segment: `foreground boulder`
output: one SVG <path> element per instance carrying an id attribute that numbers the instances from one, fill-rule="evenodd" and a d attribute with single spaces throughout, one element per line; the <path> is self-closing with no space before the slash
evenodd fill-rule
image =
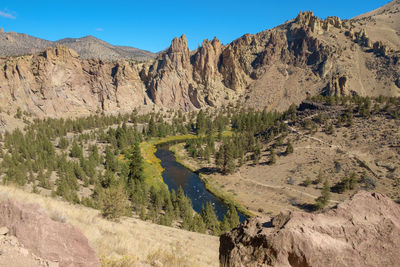
<path id="1" fill-rule="evenodd" d="M 300 266 L 304 267 L 311 266 L 400 266 L 400 206 L 384 195 L 376 193 L 360 192 L 351 199 L 330 210 L 315 214 L 300 212 L 285 212 L 273 218 L 253 218 L 220 237 L 220 266 Z"/>
<path id="2" fill-rule="evenodd" d="M 0 203 L 0 227 L 4 226 L 8 228 L 11 234 L 18 238 L 19 242 L 27 249 L 39 256 L 47 260 L 58 262 L 60 266 L 85 266 L 89 267 L 100 266 L 99 261 L 96 256 L 94 250 L 90 247 L 87 239 L 78 228 L 70 225 L 52 220 L 49 216 L 44 213 L 37 204 L 24 204 L 11 200 L 7 200 Z"/>

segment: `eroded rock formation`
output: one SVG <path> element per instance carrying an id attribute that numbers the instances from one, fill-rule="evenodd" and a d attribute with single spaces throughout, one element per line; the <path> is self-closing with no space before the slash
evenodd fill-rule
<path id="1" fill-rule="evenodd" d="M 400 248 L 400 205 L 394 202 L 389 198 L 381 194 L 362 191 L 347 201 L 330 210 L 315 214 L 300 212 L 285 212 L 273 218 L 255 218 L 251 219 L 232 231 L 220 236 L 220 266 L 291 266 L 295 267 L 324 266 L 398 266 L 399 262 L 398 252 Z"/>
<path id="2" fill-rule="evenodd" d="M 106 62 L 99 60 L 81 60 L 74 51 L 64 46 L 58 46 L 54 48 L 48 48 L 42 53 L 28 56 L 8 58 L 0 62 L 1 67 L 0 76 L 0 105 L 3 110 L 15 111 L 18 106 L 23 111 L 40 115 L 57 117 L 65 115 L 74 116 L 87 115 L 101 111 L 110 112 L 129 112 L 134 108 L 143 105 L 147 96 L 143 85 L 138 74 L 138 66 L 128 61 Z"/>

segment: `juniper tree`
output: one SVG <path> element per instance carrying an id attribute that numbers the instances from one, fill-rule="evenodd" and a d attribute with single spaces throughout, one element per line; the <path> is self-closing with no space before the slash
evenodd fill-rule
<path id="1" fill-rule="evenodd" d="M 83 156 L 82 148 L 77 144 L 76 140 L 74 140 L 72 146 L 70 154 L 70 156 L 75 158 L 79 158 Z"/>
<path id="2" fill-rule="evenodd" d="M 276 163 L 276 156 L 275 152 L 273 148 L 271 148 L 270 151 L 270 155 L 269 164 L 272 165 Z"/>
<path id="3" fill-rule="evenodd" d="M 323 187 L 323 189 L 321 193 L 321 196 L 316 199 L 316 206 L 318 209 L 322 209 L 323 208 L 329 203 L 330 197 L 330 185 L 328 180 L 326 178 Z"/>
<path id="4" fill-rule="evenodd" d="M 100 204 L 102 215 L 105 219 L 116 220 L 122 216 L 130 214 L 130 207 L 129 203 L 128 198 L 123 187 L 119 185 L 115 185 L 105 189 L 100 196 Z"/>
<path id="5" fill-rule="evenodd" d="M 292 144 L 290 140 L 289 139 L 287 145 L 286 149 L 285 154 L 288 155 L 294 152 L 294 149 Z"/>

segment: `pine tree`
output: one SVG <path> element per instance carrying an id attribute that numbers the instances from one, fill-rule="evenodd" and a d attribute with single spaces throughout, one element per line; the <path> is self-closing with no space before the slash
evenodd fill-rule
<path id="1" fill-rule="evenodd" d="M 316 199 L 316 206 L 318 209 L 322 209 L 323 208 L 329 203 L 330 197 L 330 185 L 328 180 L 326 179 L 324 183 L 323 189 L 321 193 L 321 196 Z"/>
<path id="2" fill-rule="evenodd" d="M 229 210 L 227 212 L 226 217 L 228 218 L 229 224 L 231 228 L 231 229 L 239 225 L 240 223 L 239 217 L 237 213 L 237 211 L 234 205 L 230 204 L 229 206 Z"/>
<path id="3" fill-rule="evenodd" d="M 114 154 L 111 149 L 111 147 L 107 146 L 105 152 L 105 165 L 106 169 L 110 170 L 114 172 L 117 172 L 118 170 L 118 163 L 117 159 L 116 159 Z"/>
<path id="4" fill-rule="evenodd" d="M 196 126 L 196 131 L 197 135 L 200 135 L 205 133 L 206 131 L 206 121 L 205 116 L 203 110 L 200 110 L 198 114 L 197 113 Z"/>
<path id="5" fill-rule="evenodd" d="M 203 220 L 202 216 L 200 216 L 197 212 L 193 217 L 193 226 L 192 230 L 196 232 L 203 233 L 205 233 L 206 229 L 206 226 Z"/>
<path id="6" fill-rule="evenodd" d="M 219 223 L 218 218 L 216 214 L 213 205 L 212 206 L 211 202 L 207 202 L 206 205 L 206 207 L 202 207 L 202 210 L 201 215 L 205 223 L 207 228 L 212 231 L 214 235 L 218 235 L 219 233 Z"/>
<path id="7" fill-rule="evenodd" d="M 152 115 L 148 124 L 148 129 L 147 133 L 149 137 L 150 136 L 153 137 L 157 135 L 157 130 L 154 117 Z"/>
<path id="8" fill-rule="evenodd" d="M 117 181 L 115 177 L 115 173 L 110 170 L 106 170 L 103 176 L 100 177 L 101 186 L 104 188 L 107 188 L 118 185 L 117 184 Z"/>
<path id="9" fill-rule="evenodd" d="M 230 231 L 231 229 L 229 221 L 227 216 L 225 215 L 222 220 L 220 224 L 220 233 L 224 233 Z"/>
<path id="10" fill-rule="evenodd" d="M 129 167 L 128 184 L 131 184 L 133 180 L 138 180 L 142 181 L 144 180 L 143 169 L 143 159 L 141 155 L 139 143 L 135 143 L 131 152 L 129 156 L 129 162 L 130 160 Z"/>
<path id="11" fill-rule="evenodd" d="M 310 177 L 308 177 L 304 180 L 303 184 L 306 188 L 307 187 L 312 183 L 312 181 Z"/>
<path id="12" fill-rule="evenodd" d="M 256 145 L 254 148 L 253 155 L 253 161 L 256 166 L 259 162 L 259 161 L 261 154 L 261 148 L 259 140 L 258 142 L 257 140 Z"/>
<path id="13" fill-rule="evenodd" d="M 216 164 L 220 169 L 223 174 L 226 174 L 233 173 L 236 167 L 233 155 L 232 144 L 230 143 L 224 143 L 220 148 L 218 154 L 217 152 L 216 160 Z"/>
<path id="14" fill-rule="evenodd" d="M 77 144 L 76 140 L 74 140 L 72 146 L 70 154 L 71 157 L 78 158 L 83 157 L 83 155 L 82 148 Z"/>

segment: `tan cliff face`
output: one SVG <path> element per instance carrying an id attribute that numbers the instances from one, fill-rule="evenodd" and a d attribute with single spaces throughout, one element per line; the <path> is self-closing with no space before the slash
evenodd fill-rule
<path id="1" fill-rule="evenodd" d="M 72 50 L 61 45 L 32 56 L 11 57 L 0 59 L 0 103 L 3 111 L 14 111 L 18 108 L 42 116 L 70 116 L 85 115 L 96 112 L 125 112 L 137 107 L 150 107 L 154 105 L 160 108 L 190 110 L 211 106 L 216 107 L 229 103 L 242 102 L 248 107 L 284 110 L 292 103 L 298 104 L 309 95 L 323 94 L 338 95 L 358 94 L 364 96 L 375 96 L 379 95 L 400 96 L 400 27 L 400 5 L 398 1 L 394 1 L 380 9 L 344 22 L 337 17 L 329 17 L 324 20 L 315 17 L 312 12 L 302 12 L 294 19 L 273 29 L 254 34 L 247 34 L 225 46 L 216 38 L 204 41 L 198 49 L 190 52 L 185 35 L 173 40 L 170 47 L 150 63 L 135 63 L 125 60 L 110 62 L 91 59 L 83 60 Z"/>
<path id="2" fill-rule="evenodd" d="M 100 111 L 111 112 L 127 112 L 136 107 L 143 105 L 147 97 L 144 87 L 138 75 L 137 66 L 127 61 L 118 61 L 114 63 L 97 60 L 81 60 L 75 52 L 64 46 L 58 46 L 54 48 L 48 48 L 43 53 L 31 56 L 15 57 L 7 58 L 0 61 L 1 68 L 0 77 L 0 103 L 3 110 L 15 111 L 18 106 L 23 111 L 43 116 L 73 116 L 86 115 Z"/>

